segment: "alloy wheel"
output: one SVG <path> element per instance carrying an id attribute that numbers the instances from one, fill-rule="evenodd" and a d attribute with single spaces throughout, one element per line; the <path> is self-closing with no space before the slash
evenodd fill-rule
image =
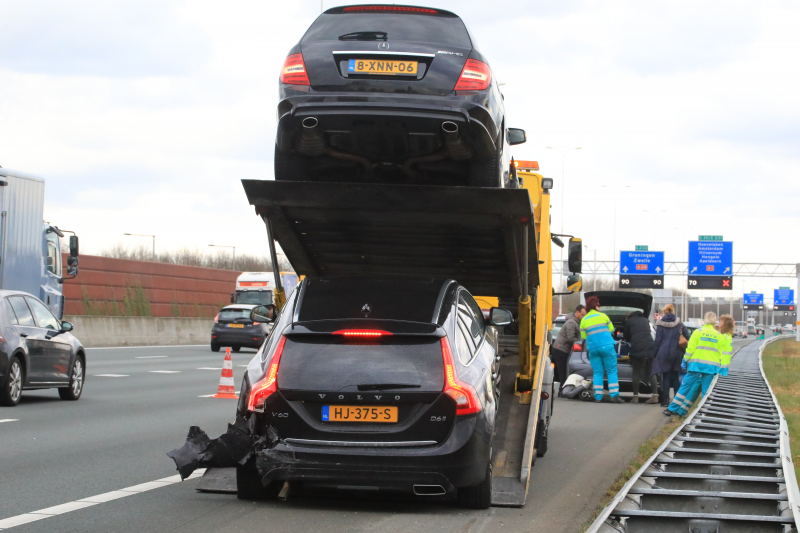
<path id="1" fill-rule="evenodd" d="M 20 398 L 22 387 L 22 374 L 21 367 L 18 361 L 14 359 L 9 374 L 9 394 L 13 402 L 16 402 Z"/>
<path id="2" fill-rule="evenodd" d="M 83 373 L 82 362 L 80 358 L 77 358 L 73 367 L 73 373 L 71 381 L 71 385 L 72 391 L 75 396 L 79 395 L 81 391 L 83 383 Z"/>

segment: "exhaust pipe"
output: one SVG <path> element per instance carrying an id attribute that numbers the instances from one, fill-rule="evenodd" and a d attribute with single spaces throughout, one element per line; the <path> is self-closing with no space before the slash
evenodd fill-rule
<path id="1" fill-rule="evenodd" d="M 413 491 L 415 495 L 420 496 L 436 496 L 443 495 L 447 492 L 443 486 L 439 485 L 419 485 L 415 484 L 413 487 Z"/>
<path id="2" fill-rule="evenodd" d="M 356 162 L 362 165 L 367 172 L 371 172 L 375 167 L 370 160 L 364 157 L 339 151 L 329 148 L 326 144 L 325 139 L 320 126 L 319 121 L 316 117 L 306 117 L 301 122 L 302 129 L 300 136 L 295 145 L 295 149 L 302 154 L 311 157 L 317 157 L 325 155 L 338 159 Z"/>
<path id="3" fill-rule="evenodd" d="M 469 159 L 473 157 L 474 153 L 471 147 L 461 138 L 458 125 L 450 121 L 445 121 L 441 125 L 445 147 L 450 158 L 457 161 Z"/>

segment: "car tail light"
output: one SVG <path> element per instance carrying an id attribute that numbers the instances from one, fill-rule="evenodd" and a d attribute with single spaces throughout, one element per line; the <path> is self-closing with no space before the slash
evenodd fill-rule
<path id="1" fill-rule="evenodd" d="M 385 336 L 389 336 L 394 335 L 390 332 L 381 330 L 353 329 L 352 329 L 350 330 L 340 330 L 332 332 L 333 335 L 340 335 L 348 337 L 369 338 L 375 338 Z"/>
<path id="2" fill-rule="evenodd" d="M 287 57 L 283 66 L 280 79 L 281 83 L 299 85 L 310 85 L 303 59 L 302 53 L 295 53 L 297 54 L 292 54 Z"/>
<path id="3" fill-rule="evenodd" d="M 284 347 L 286 338 L 282 336 L 271 359 L 271 360 L 265 377 L 257 382 L 251 389 L 248 400 L 248 411 L 259 412 L 263 412 L 264 404 L 268 397 L 278 390 L 277 385 L 277 380 L 280 361 Z"/>
<path id="4" fill-rule="evenodd" d="M 583 347 L 581 343 L 575 343 L 572 348 L 573 351 L 577 351 L 579 352 L 583 351 Z"/>
<path id="5" fill-rule="evenodd" d="M 218 323 L 219 315 L 219 313 L 215 316 L 214 321 L 216 323 Z"/>
<path id="6" fill-rule="evenodd" d="M 458 379 L 450 347 L 446 337 L 442 337 L 441 342 L 445 376 L 445 382 L 443 392 L 455 400 L 457 408 L 456 413 L 457 416 L 477 413 L 482 410 L 482 406 L 474 388 Z"/>
<path id="7" fill-rule="evenodd" d="M 254 326 L 258 326 L 262 324 L 261 322 L 253 322 L 252 326 L 253 325 Z"/>
<path id="8" fill-rule="evenodd" d="M 454 91 L 484 90 L 488 88 L 491 80 L 491 71 L 488 65 L 480 61 L 472 59 L 468 59 L 462 70 Z"/>
<path id="9" fill-rule="evenodd" d="M 352 6 L 343 8 L 343 12 L 363 12 L 367 11 L 374 12 L 396 12 L 420 14 L 438 14 L 436 10 L 425 8 L 405 6 L 394 6 L 378 5 L 374 6 L 368 5 L 362 5 L 360 6 Z"/>

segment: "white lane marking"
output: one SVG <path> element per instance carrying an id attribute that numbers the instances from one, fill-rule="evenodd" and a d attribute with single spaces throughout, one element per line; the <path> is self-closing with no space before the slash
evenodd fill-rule
<path id="1" fill-rule="evenodd" d="M 116 349 L 140 349 L 163 348 L 174 348 L 197 347 L 208 347 L 208 344 L 201 345 L 173 345 L 151 346 L 125 346 L 97 347 L 85 348 L 91 350 L 98 350 L 105 349 L 109 350 Z"/>
<path id="2" fill-rule="evenodd" d="M 130 375 L 114 374 L 95 374 L 94 377 L 109 377 L 113 378 L 126 377 L 130 377 Z"/>
<path id="3" fill-rule="evenodd" d="M 4 423 L 9 422 L 19 421 L 19 419 L 0 419 L 0 423 Z"/>
<path id="4" fill-rule="evenodd" d="M 137 356 L 134 358 L 139 359 L 143 359 L 162 358 L 168 358 L 168 356 L 164 355 L 156 355 L 154 356 Z"/>
<path id="5" fill-rule="evenodd" d="M 75 501 L 15 516 L 0 520 L 0 530 L 14 527 L 58 515 L 89 507 L 124 497 L 131 496 L 144 492 L 180 482 L 180 475 L 175 475 L 164 478 L 105 493 Z M 186 481 L 200 477 L 204 474 L 205 468 L 197 469 Z"/>
<path id="6" fill-rule="evenodd" d="M 179 373 L 182 371 L 168 370 L 157 370 L 153 371 L 148 371 L 151 373 L 159 373 L 170 374 Z"/>
<path id="7" fill-rule="evenodd" d="M 197 370 L 222 370 L 222 367 L 198 367 Z"/>
<path id="8" fill-rule="evenodd" d="M 216 392 L 215 394 L 201 395 L 197 397 L 204 398 L 208 398 L 216 396 Z M 235 395 L 239 395 L 240 391 L 235 391 Z"/>
<path id="9" fill-rule="evenodd" d="M 236 366 L 242 368 L 246 368 L 250 365 L 238 365 Z"/>

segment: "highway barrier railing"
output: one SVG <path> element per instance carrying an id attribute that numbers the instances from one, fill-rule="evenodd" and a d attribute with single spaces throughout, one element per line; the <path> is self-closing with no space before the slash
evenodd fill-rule
<path id="1" fill-rule="evenodd" d="M 716 376 L 708 393 L 680 427 L 668 438 L 619 492 L 588 529 L 586 533 L 656 533 L 677 531 L 695 533 L 725 533 L 798 532 L 800 495 L 791 456 L 787 423 L 764 373 L 761 358 L 764 346 L 787 336 L 778 336 L 761 343 L 753 343 L 736 350 L 728 377 Z"/>

